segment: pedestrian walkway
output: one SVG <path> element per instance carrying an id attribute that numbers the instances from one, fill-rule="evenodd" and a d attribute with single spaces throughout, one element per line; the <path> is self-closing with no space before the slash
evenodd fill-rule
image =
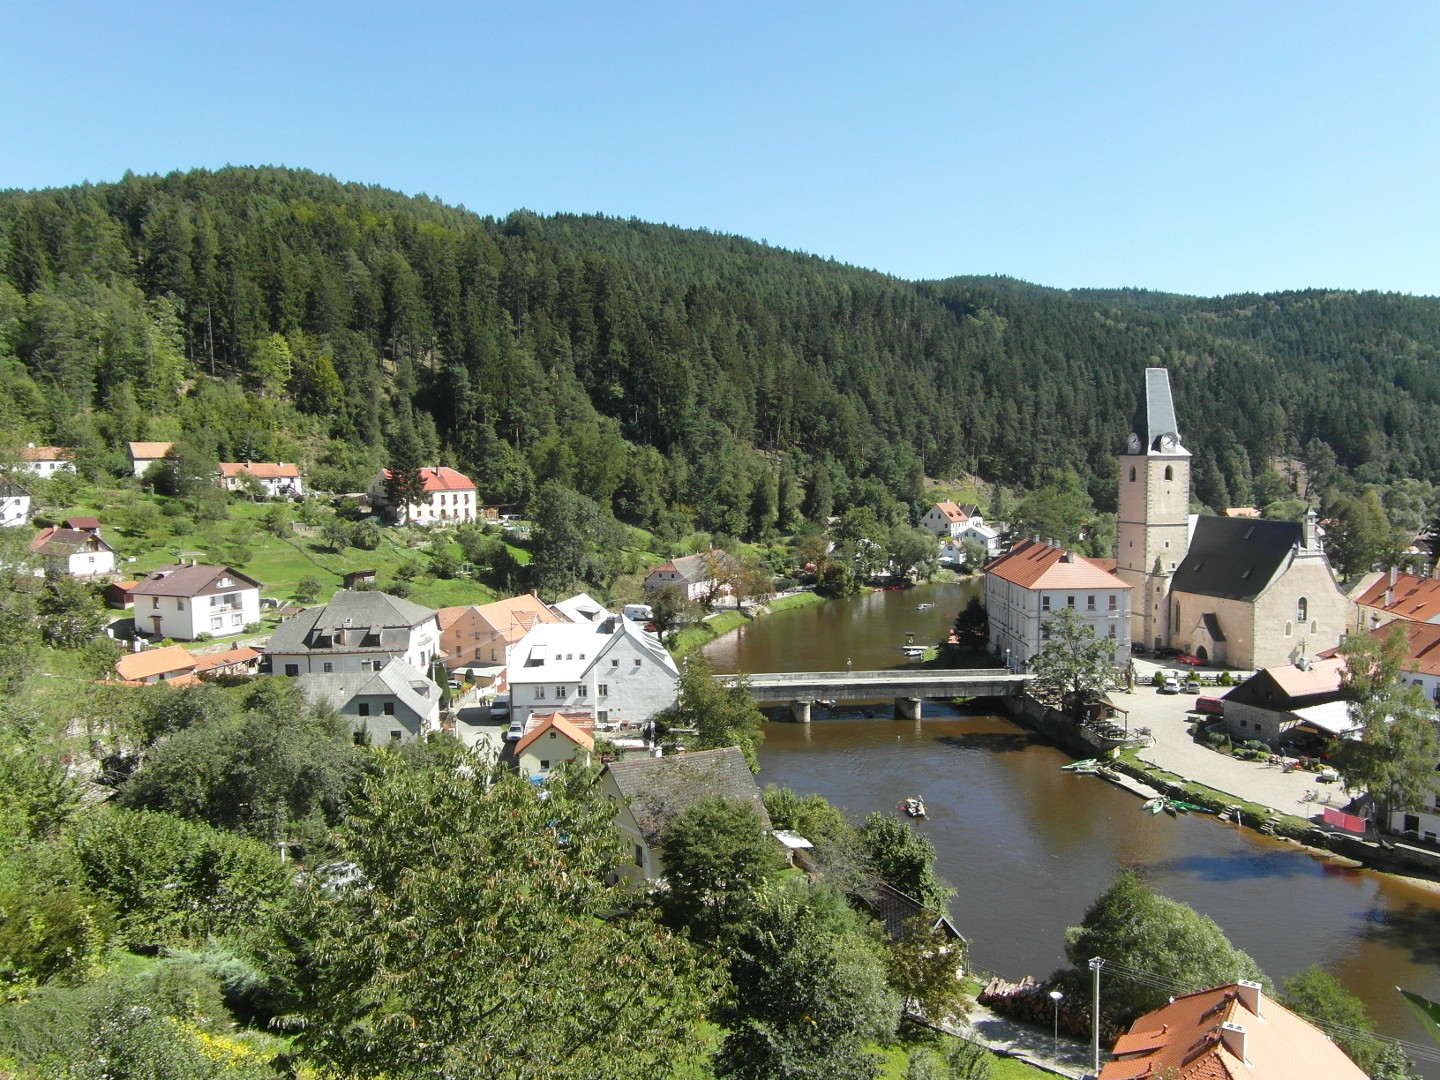
<path id="1" fill-rule="evenodd" d="M 1091 1072 L 1091 1047 L 1089 1043 L 1029 1025 L 1001 1016 L 983 1005 L 975 1004 L 970 1008 L 968 1018 L 955 1031 L 959 1036 L 980 1044 L 998 1054 L 1014 1058 L 1061 1076 L 1079 1078 Z M 1102 1052 L 1102 1064 L 1109 1056 Z"/>

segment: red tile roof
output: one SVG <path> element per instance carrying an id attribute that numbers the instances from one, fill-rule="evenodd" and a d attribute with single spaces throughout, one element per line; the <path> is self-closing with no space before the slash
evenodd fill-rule
<path id="1" fill-rule="evenodd" d="M 1028 589 L 1100 588 L 1111 589 L 1131 587 L 1106 569 L 1103 563 L 1036 540 L 1025 540 L 1015 545 L 1009 552 L 994 559 L 985 568 L 985 572 Z"/>
<path id="2" fill-rule="evenodd" d="M 129 446 L 129 452 L 132 460 L 146 460 L 157 459 L 165 457 L 173 446 L 173 442 L 160 442 L 130 441 Z"/>
<path id="3" fill-rule="evenodd" d="M 1356 601 L 1358 605 L 1382 610 L 1395 618 L 1427 623 L 1440 619 L 1440 579 L 1419 577 L 1409 573 L 1397 573 L 1393 585 L 1384 573 Z M 1385 597 L 1388 591 L 1390 595 L 1388 603 Z"/>
<path id="4" fill-rule="evenodd" d="M 1242 1077 L 1269 1080 L 1364 1080 L 1365 1075 L 1325 1033 L 1255 988 L 1234 983 L 1173 999 L 1169 1004 L 1137 1019 L 1128 1034 L 1120 1036 L 1112 1052 L 1114 1059 L 1101 1067 L 1099 1080 L 1170 1077 L 1174 1080 L 1238 1080 Z"/>
<path id="5" fill-rule="evenodd" d="M 209 671 L 219 668 L 239 664 L 249 664 L 257 661 L 261 654 L 259 650 L 249 647 L 240 647 L 220 652 L 203 654 L 195 657 L 195 665 L 197 673 Z"/>
<path id="6" fill-rule="evenodd" d="M 116 671 L 121 679 L 128 682 L 140 682 L 152 677 L 174 672 L 192 673 L 196 666 L 196 660 L 183 645 L 175 645 L 124 655 L 116 661 Z"/>
<path id="7" fill-rule="evenodd" d="M 594 744 L 593 735 L 586 728 L 593 729 L 594 719 L 587 714 L 548 713 L 532 715 L 526 731 L 515 747 L 515 754 L 520 753 L 540 737 L 542 733 L 554 729 L 573 742 L 587 750 L 593 750 Z"/>
<path id="8" fill-rule="evenodd" d="M 20 456 L 24 461 L 72 460 L 75 452 L 69 448 L 53 446 L 28 446 L 20 449 Z"/>
<path id="9" fill-rule="evenodd" d="M 467 477 L 455 470 L 447 467 L 431 468 L 427 467 L 419 470 L 423 479 L 425 491 L 430 492 L 461 490 L 475 490 L 475 484 Z M 383 470 L 386 480 L 391 478 L 390 470 Z"/>
<path id="10" fill-rule="evenodd" d="M 223 477 L 230 479 L 246 474 L 262 479 L 299 478 L 301 473 L 298 465 L 293 463 L 247 462 L 220 462 L 219 469 Z"/>
<path id="11" fill-rule="evenodd" d="M 969 514 L 953 501 L 948 500 L 935 503 L 935 508 L 941 511 L 950 522 L 962 522 L 968 520 Z"/>

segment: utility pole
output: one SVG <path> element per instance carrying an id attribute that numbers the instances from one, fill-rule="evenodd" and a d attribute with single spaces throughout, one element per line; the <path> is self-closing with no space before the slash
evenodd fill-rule
<path id="1" fill-rule="evenodd" d="M 1099 1072 L 1100 1022 L 1100 971 L 1104 962 L 1102 958 L 1095 957 L 1089 960 L 1088 965 L 1092 975 L 1092 1038 L 1091 1042 L 1092 1060 L 1092 1075 L 1098 1076 Z"/>

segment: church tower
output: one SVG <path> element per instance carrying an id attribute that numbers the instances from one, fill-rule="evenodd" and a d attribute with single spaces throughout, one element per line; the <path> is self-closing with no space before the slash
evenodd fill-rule
<path id="1" fill-rule="evenodd" d="M 1167 645 L 1169 637 L 1169 608 L 1167 597 L 1171 575 L 1187 553 L 1189 534 L 1190 455 L 1180 442 L 1167 368 L 1146 368 L 1144 389 L 1124 454 L 1120 458 L 1117 528 L 1117 574 L 1133 587 L 1131 640 L 1151 649 Z"/>

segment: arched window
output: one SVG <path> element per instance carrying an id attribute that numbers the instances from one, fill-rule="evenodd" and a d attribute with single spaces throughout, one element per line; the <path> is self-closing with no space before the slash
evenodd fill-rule
<path id="1" fill-rule="evenodd" d="M 1166 481 L 1170 481 L 1174 479 L 1174 472 L 1173 467 L 1167 465 L 1164 474 L 1164 478 Z"/>
<path id="2" fill-rule="evenodd" d="M 1302 623 L 1308 620 L 1308 601 L 1306 597 L 1300 597 L 1297 602 L 1297 610 L 1296 621 Z"/>
<path id="3" fill-rule="evenodd" d="M 1135 482 L 1137 477 L 1136 468 L 1132 466 L 1129 473 L 1129 482 Z"/>
<path id="4" fill-rule="evenodd" d="M 1293 635 L 1293 623 L 1286 621 L 1284 635 L 1287 638 Z"/>
<path id="5" fill-rule="evenodd" d="M 1313 635 L 1318 634 L 1318 620 L 1311 621 L 1310 633 Z"/>

